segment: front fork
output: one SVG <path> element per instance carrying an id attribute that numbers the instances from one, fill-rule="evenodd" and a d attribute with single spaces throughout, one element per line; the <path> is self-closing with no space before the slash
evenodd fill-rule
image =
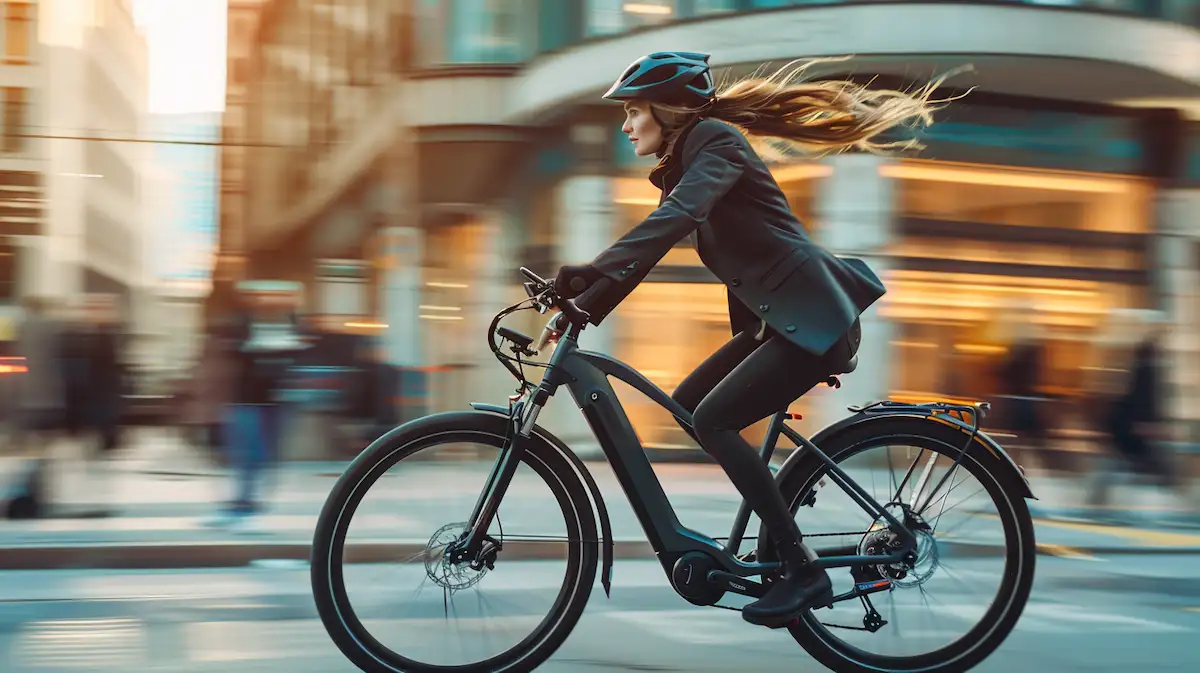
<path id="1" fill-rule="evenodd" d="M 467 531 L 445 551 L 451 563 L 471 562 L 476 564 L 500 551 L 502 544 L 486 534 L 496 516 L 501 502 L 523 457 L 526 441 L 531 435 L 541 410 L 551 396 L 544 384 L 530 393 L 510 400 L 509 422 L 504 443 L 467 523 Z"/>

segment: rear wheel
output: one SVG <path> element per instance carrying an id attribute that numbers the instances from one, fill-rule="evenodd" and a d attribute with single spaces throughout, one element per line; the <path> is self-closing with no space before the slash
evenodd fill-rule
<path id="1" fill-rule="evenodd" d="M 857 583 L 887 581 L 888 590 L 805 613 L 788 628 L 797 642 L 819 662 L 838 673 L 881 672 L 959 673 L 974 667 L 998 648 L 1014 628 L 1028 600 L 1034 577 L 1036 552 L 1032 520 L 1013 469 L 977 439 L 973 440 L 959 464 L 954 464 L 969 436 L 935 420 L 899 417 L 846 430 L 820 448 L 844 471 L 898 519 L 919 530 L 916 557 L 903 564 L 830 569 L 836 594 L 851 591 Z M 895 540 L 885 519 L 873 519 L 828 477 L 828 467 L 811 455 L 785 476 L 780 488 L 800 521 L 807 543 L 823 556 L 883 554 Z M 769 540 L 758 548 L 764 560 L 774 557 Z"/>
<path id="2" fill-rule="evenodd" d="M 325 628 L 339 649 L 359 668 L 370 673 L 434 672 L 481 673 L 530 671 L 551 656 L 571 632 L 589 599 L 598 561 L 597 530 L 591 502 L 573 467 L 548 441 L 532 437 L 488 534 L 500 549 L 486 558 L 454 564 L 443 552 L 460 537 L 505 443 L 506 418 L 493 414 L 462 412 L 431 416 L 403 425 L 375 441 L 355 460 L 335 484 L 320 515 L 314 537 L 311 576 L 317 608 Z M 397 487 L 394 497 L 373 506 L 365 497 L 390 485 Z M 365 543 L 347 542 L 348 533 L 365 528 L 370 535 Z M 417 590 L 398 591 L 395 586 L 408 579 Z M 391 540 L 386 537 L 407 530 L 413 535 Z M 370 576 L 364 580 L 351 579 L 365 571 Z M 399 475 L 388 474 L 399 466 Z"/>

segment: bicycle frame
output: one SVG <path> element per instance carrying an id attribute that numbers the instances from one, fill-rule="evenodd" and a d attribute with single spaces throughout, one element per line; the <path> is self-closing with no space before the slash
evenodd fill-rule
<path id="1" fill-rule="evenodd" d="M 629 366 L 609 356 L 577 347 L 578 327 L 572 326 L 564 333 L 551 358 L 541 384 L 526 396 L 527 407 L 515 406 L 512 442 L 500 455 L 470 519 L 470 531 L 459 549 L 465 552 L 478 549 L 521 458 L 522 442 L 532 431 L 539 411 L 560 386 L 565 385 L 583 412 L 622 487 L 650 543 L 669 577 L 678 558 L 696 551 L 710 556 L 729 574 L 723 578 L 729 591 L 746 595 L 759 595 L 763 585 L 735 579 L 762 575 L 780 569 L 780 563 L 745 562 L 737 557 L 749 520 L 750 508 L 743 498 L 727 544 L 722 546 L 714 539 L 681 524 L 607 376 L 613 376 L 629 384 L 689 426 L 692 416 L 656 385 Z M 830 458 L 800 434 L 783 424 L 788 413 L 782 410 L 773 417 L 761 451 L 765 461 L 770 459 L 780 434 L 788 436 L 800 450 L 811 452 L 829 467 L 829 475 L 869 516 L 887 521 L 900 538 L 900 548 L 889 555 L 844 554 L 845 548 L 818 552 L 817 566 L 828 568 L 899 563 L 917 546 L 916 537 L 909 529 L 869 495 Z"/>

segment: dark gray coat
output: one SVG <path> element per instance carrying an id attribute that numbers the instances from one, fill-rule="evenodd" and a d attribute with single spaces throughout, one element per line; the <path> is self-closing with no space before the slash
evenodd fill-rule
<path id="1" fill-rule="evenodd" d="M 664 191 L 660 206 L 646 219 L 597 256 L 591 264 L 616 283 L 599 285 L 579 298 L 579 305 L 591 312 L 593 324 L 599 324 L 675 244 L 692 235 L 702 262 L 728 289 L 731 327 L 735 335 L 762 320 L 777 332 L 813 354 L 822 354 L 847 332 L 859 315 L 887 292 L 880 280 L 862 260 L 838 257 L 811 241 L 765 164 L 738 130 L 720 121 L 705 119 L 691 125 L 675 143 L 676 150 L 665 158 L 651 174 L 651 181 Z"/>

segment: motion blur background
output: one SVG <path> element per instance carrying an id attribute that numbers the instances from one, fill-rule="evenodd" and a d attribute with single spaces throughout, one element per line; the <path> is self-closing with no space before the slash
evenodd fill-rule
<path id="1" fill-rule="evenodd" d="M 301 539 L 340 464 L 368 442 L 373 428 L 510 394 L 513 381 L 483 344 L 494 313 L 522 297 L 520 265 L 549 276 L 562 264 L 586 261 L 653 210 L 659 197 L 621 130 L 621 109 L 598 99 L 625 65 L 651 50 L 710 52 L 718 75 L 731 79 L 799 57 L 855 55 L 817 68 L 815 74 L 905 88 L 969 64 L 946 84 L 949 94 L 974 91 L 938 114 L 919 153 L 888 157 L 848 154 L 771 165 L 793 208 L 817 240 L 837 253 L 862 257 L 881 275 L 890 292 L 865 315 L 860 365 L 839 390 L 818 388 L 795 405 L 807 434 L 845 415 L 845 405 L 871 399 L 992 401 L 997 413 L 984 424 L 1047 489 L 1045 520 L 1121 517 L 1124 526 L 1194 525 L 1191 487 L 1200 463 L 1200 0 L 2 0 L 0 167 L 0 406 L 10 429 L 27 406 L 34 360 L 67 362 L 62 387 L 101 437 L 94 451 L 74 432 L 40 444 L 8 439 L 0 449 L 0 504 L 16 500 L 38 469 L 28 461 L 60 455 L 44 516 L 143 517 L 140 524 L 13 522 L 7 547 L 86 549 L 56 566 L 89 567 L 88 544 L 136 544 L 172 529 L 195 531 L 199 509 L 220 499 L 227 465 L 220 411 L 232 393 L 212 340 L 239 313 L 247 281 L 268 281 L 295 301 L 296 318 L 315 345 L 296 375 L 326 393 L 286 419 L 278 493 L 297 488 L 314 503 L 293 521 Z M 585 333 L 585 346 L 625 360 L 668 391 L 729 337 L 724 289 L 683 241 L 603 326 Z M 1159 374 L 1149 390 L 1159 409 L 1146 433 L 1167 462 L 1139 471 L 1184 482 L 1182 509 L 1131 487 L 1097 514 L 1090 479 L 1128 470 L 1094 404 L 1129 387 L 1104 376 L 1145 361 Z M 658 463 L 703 462 L 705 458 L 666 413 L 617 385 L 647 451 Z M 29 321 L 54 321 L 66 334 L 115 334 L 99 349 L 32 354 Z M 570 401 L 556 400 L 541 421 L 585 456 L 597 457 L 595 440 Z M 1200 547 L 1192 533 L 1153 530 L 1154 545 Z M 392 374 L 387 387 L 368 387 L 357 374 L 380 366 Z M 536 335 L 542 317 L 515 316 L 509 326 Z M 40 567 L 13 552 L 12 567 Z M 1158 345 L 1143 361 L 1138 345 Z"/>
<path id="2" fill-rule="evenodd" d="M 653 163 L 636 157 L 619 129 L 621 112 L 596 100 L 622 64 L 655 49 L 700 49 L 733 79 L 768 61 L 855 54 L 853 61 L 824 65 L 818 74 L 874 81 L 883 86 L 909 86 L 966 63 L 975 67 L 948 84 L 974 93 L 947 109 L 923 138 L 928 149 L 912 157 L 839 156 L 772 167 L 796 212 L 824 246 L 868 259 L 886 280 L 890 294 L 866 318 L 863 363 L 839 395 L 817 390 L 797 406 L 816 426 L 835 419 L 851 399 L 984 399 L 1004 391 L 998 374 L 1023 322 L 1048 353 L 1034 387 L 1060 403 L 1047 423 L 1064 440 L 1087 430 L 1075 403 L 1085 400 L 1091 346 L 1116 308 L 1161 310 L 1170 328 L 1164 347 L 1164 394 L 1173 434 L 1195 437 L 1200 408 L 1200 331 L 1196 244 L 1200 237 L 1200 35 L 1200 6 L 1190 1 L 862 2 L 735 0 L 575 1 L 471 0 L 401 2 L 342 1 L 230 4 L 228 82 L 221 151 L 220 239 L 207 315 L 227 307 L 229 282 L 249 274 L 303 282 L 306 309 L 329 330 L 357 328 L 384 340 L 389 362 L 403 369 L 407 401 L 420 397 L 422 410 L 446 409 L 507 390 L 507 376 L 479 344 L 484 328 L 499 306 L 520 297 L 518 265 L 551 274 L 559 264 L 586 260 L 654 209 L 658 195 L 644 177 Z M 588 346 L 628 361 L 668 390 L 729 336 L 723 290 L 684 242 L 667 257 L 603 329 L 589 332 Z M 629 400 L 644 443 L 662 449 L 691 445 L 664 413 Z M 587 428 L 563 418 L 546 422 L 577 442 L 591 442 Z"/>

